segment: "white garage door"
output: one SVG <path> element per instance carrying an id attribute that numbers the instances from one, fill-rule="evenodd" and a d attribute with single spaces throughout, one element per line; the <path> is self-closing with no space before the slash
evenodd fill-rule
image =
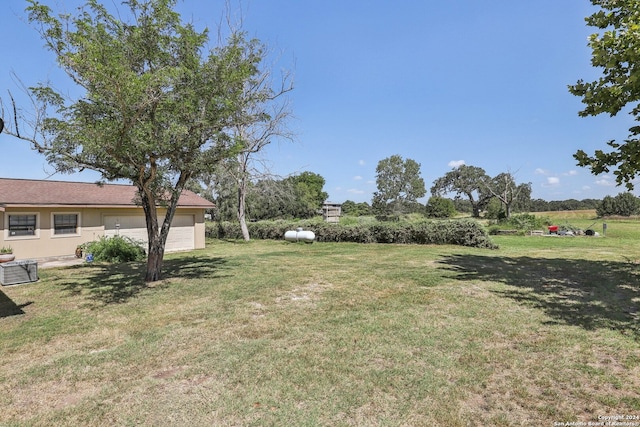
<path id="1" fill-rule="evenodd" d="M 137 216 L 104 216 L 105 232 L 105 236 L 110 237 L 117 235 L 129 237 L 144 242 L 146 246 L 148 243 L 146 225 L 144 216 L 139 215 Z M 191 250 L 195 248 L 195 221 L 193 215 L 175 215 L 170 229 L 165 248 L 166 252 L 185 250 Z M 160 225 L 165 218 L 159 218 Z"/>

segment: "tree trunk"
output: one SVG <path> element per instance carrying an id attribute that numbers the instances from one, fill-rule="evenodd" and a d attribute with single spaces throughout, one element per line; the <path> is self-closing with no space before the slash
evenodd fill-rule
<path id="1" fill-rule="evenodd" d="M 139 186 L 139 192 L 146 222 L 148 242 L 147 265 L 147 270 L 145 276 L 145 282 L 153 282 L 161 279 L 164 252 L 170 224 L 172 220 L 177 201 L 172 200 L 167 209 L 164 222 L 161 229 L 159 226 L 156 203 L 156 199 L 152 191 L 147 191 L 143 188 Z"/>
<path id="2" fill-rule="evenodd" d="M 149 251 L 147 259 L 147 269 L 145 277 L 145 282 L 152 282 L 157 281 L 161 279 L 164 251 L 164 245 L 160 243 L 160 239 L 155 238 L 153 242 L 154 243 L 150 242 L 149 247 Z"/>
<path id="3" fill-rule="evenodd" d="M 142 195 L 142 203 L 146 221 L 148 242 L 147 261 L 147 270 L 145 276 L 145 282 L 153 282 L 161 279 L 161 273 L 164 251 L 164 247 L 158 225 L 157 209 L 155 205 L 155 199 L 146 195 Z"/>
<path id="4" fill-rule="evenodd" d="M 238 186 L 238 218 L 240 225 L 244 241 L 250 241 L 250 236 L 249 231 L 246 222 L 245 211 L 246 189 L 246 180 L 242 179 Z"/>

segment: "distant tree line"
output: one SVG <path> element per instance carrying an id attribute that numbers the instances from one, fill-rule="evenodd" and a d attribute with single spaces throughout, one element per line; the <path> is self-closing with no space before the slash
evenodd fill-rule
<path id="1" fill-rule="evenodd" d="M 531 183 L 517 183 L 512 172 L 503 172 L 491 178 L 481 167 L 464 165 L 454 168 L 443 176 L 435 180 L 431 189 L 431 196 L 424 206 L 416 200 L 426 194 L 424 182 L 420 176 L 420 164 L 411 159 L 404 159 L 398 154 L 378 162 L 376 181 L 378 189 L 374 194 L 371 205 L 365 202 L 357 203 L 348 200 L 343 205 L 343 214 L 356 216 L 374 215 L 381 219 L 397 218 L 401 214 L 420 213 L 433 218 L 446 218 L 458 213 L 467 213 L 475 217 L 482 217 L 492 219 L 507 219 L 515 212 L 537 212 L 596 209 L 598 216 L 619 215 L 627 216 L 640 213 L 640 200 L 630 193 L 622 193 L 615 197 L 607 196 L 604 200 L 594 199 L 551 201 L 531 198 L 532 188 Z M 444 197 L 453 194 L 452 198 Z"/>
<path id="2" fill-rule="evenodd" d="M 579 200 L 573 199 L 554 201 L 548 201 L 541 199 L 532 199 L 526 203 L 516 206 L 513 212 L 520 213 L 583 210 L 596 210 L 596 214 L 600 217 L 616 215 L 623 216 L 640 215 L 640 198 L 634 196 L 630 193 L 622 193 L 617 196 L 606 196 L 603 200 L 597 199 L 585 199 Z M 431 197 L 425 205 L 415 204 L 409 213 L 424 213 L 427 217 L 444 218 L 452 216 L 456 213 L 472 214 L 473 208 L 469 200 L 441 197 Z M 366 216 L 374 214 L 370 203 L 347 200 L 342 205 L 342 212 L 347 215 L 354 216 Z M 496 205 L 499 213 L 499 201 L 491 201 L 482 217 L 497 219 Z"/>
<path id="3" fill-rule="evenodd" d="M 342 204 L 342 214 L 350 216 L 375 216 L 381 220 L 399 219 L 402 215 L 417 214 L 432 218 L 450 218 L 459 213 L 491 219 L 508 219 L 512 213 L 521 213 L 596 209 L 598 216 L 620 215 L 624 216 L 640 214 L 640 199 L 629 193 L 622 193 L 615 197 L 607 196 L 603 200 L 593 199 L 549 201 L 531 198 L 531 183 L 517 183 L 513 174 L 507 171 L 491 177 L 480 167 L 464 165 L 453 169 L 434 181 L 428 201 L 423 205 L 417 199 L 426 196 L 425 182 L 420 176 L 420 163 L 395 155 L 379 162 L 377 169 L 377 190 L 374 194 L 371 203 L 348 200 Z M 268 177 L 248 181 L 245 204 L 247 218 L 251 221 L 278 219 L 307 219 L 318 215 L 328 195 L 324 190 L 325 179 L 318 174 L 307 171 L 300 174 L 279 179 Z M 214 220 L 236 222 L 239 202 L 238 183 L 223 170 L 219 174 L 210 175 L 205 181 L 205 188 L 191 188 L 215 203 Z"/>
<path id="4" fill-rule="evenodd" d="M 640 214 L 640 198 L 639 198 L 628 192 L 624 193 L 621 193 L 614 197 L 610 196 L 606 196 L 598 205 L 596 212 L 598 217 L 615 216 L 631 216 Z"/>
<path id="5" fill-rule="evenodd" d="M 548 201 L 541 199 L 531 199 L 529 212 L 565 211 L 566 210 L 581 210 L 596 209 L 601 202 L 599 199 L 586 199 L 580 200 L 572 199 L 556 201 Z"/>
<path id="6" fill-rule="evenodd" d="M 425 182 L 420 176 L 420 164 L 411 159 L 404 159 L 397 154 L 379 162 L 376 171 L 376 182 L 378 190 L 372 199 L 371 212 L 380 219 L 394 219 L 403 214 L 420 212 L 430 217 L 443 218 L 450 217 L 457 211 L 466 211 L 469 207 L 473 217 L 480 217 L 482 212 L 486 212 L 485 216 L 508 218 L 514 210 L 519 211 L 528 210 L 531 193 L 531 183 L 516 183 L 514 175 L 509 172 L 503 172 L 491 178 L 482 168 L 476 166 L 462 165 L 453 169 L 435 181 L 431 189 L 431 196 L 424 207 L 417 200 L 426 194 Z M 453 200 L 446 198 L 446 194 L 454 194 Z"/>

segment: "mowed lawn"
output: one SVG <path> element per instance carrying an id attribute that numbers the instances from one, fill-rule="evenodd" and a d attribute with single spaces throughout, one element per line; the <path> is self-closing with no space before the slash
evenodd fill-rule
<path id="1" fill-rule="evenodd" d="M 607 237 L 494 237 L 501 249 L 495 251 L 451 246 L 392 245 L 335 243 L 293 244 L 280 241 L 210 241 L 206 250 L 167 256 L 164 281 L 148 286 L 141 283 L 143 265 L 96 265 L 40 271 L 40 282 L 0 288 L 0 425 L 5 426 L 266 426 L 427 426 L 552 425 L 563 422 L 597 422 L 611 416 L 640 417 L 640 221 L 608 222 Z"/>

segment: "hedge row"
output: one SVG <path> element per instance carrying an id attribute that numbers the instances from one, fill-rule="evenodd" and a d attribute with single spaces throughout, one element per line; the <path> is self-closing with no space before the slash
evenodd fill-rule
<path id="1" fill-rule="evenodd" d="M 322 222 L 263 221 L 248 224 L 249 231 L 252 239 L 261 239 L 282 240 L 286 231 L 302 227 L 315 233 L 317 242 L 395 243 L 406 244 L 450 244 L 474 247 L 494 249 L 498 247 L 491 241 L 487 232 L 483 226 L 474 220 L 463 219 L 461 220 L 437 220 L 412 223 L 377 223 L 349 225 L 333 224 Z M 207 237 L 223 239 L 241 239 L 242 235 L 239 224 L 227 222 L 207 224 Z"/>

